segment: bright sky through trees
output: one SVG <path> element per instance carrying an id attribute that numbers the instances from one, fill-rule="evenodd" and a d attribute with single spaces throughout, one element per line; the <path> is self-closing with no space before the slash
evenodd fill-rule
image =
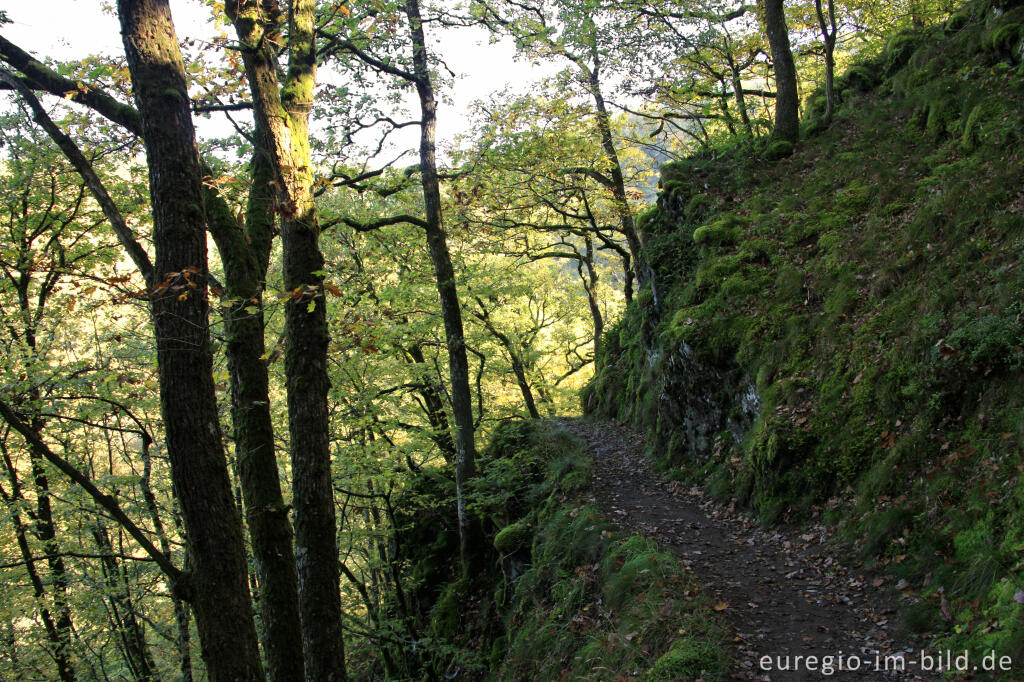
<path id="1" fill-rule="evenodd" d="M 534 65 L 515 58 L 515 48 L 507 38 L 492 44 L 486 31 L 475 27 L 446 30 L 435 49 L 458 79 L 457 87 L 448 89 L 439 103 L 438 134 L 442 146 L 464 131 L 468 125 L 467 113 L 471 102 L 508 87 L 512 92 L 527 92 L 541 78 L 554 72 L 547 64 Z M 13 42 L 32 52 L 36 57 L 61 60 L 80 59 L 92 54 L 121 55 L 123 50 L 117 18 L 104 8 L 108 3 L 97 0 L 44 0 L 40 2 L 22 2 L 6 11 L 12 23 L 4 27 L 5 35 Z M 176 28 L 180 40 L 211 35 L 210 9 L 198 0 L 170 0 Z M 231 127 L 221 115 L 207 119 L 197 117 L 196 122 L 200 136 L 230 135 Z M 403 148 L 415 146 L 417 133 L 411 128 L 395 133 L 396 146 Z"/>

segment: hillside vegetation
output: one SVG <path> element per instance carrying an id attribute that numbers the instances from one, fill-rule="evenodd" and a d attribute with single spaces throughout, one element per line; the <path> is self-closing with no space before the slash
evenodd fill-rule
<path id="1" fill-rule="evenodd" d="M 605 340 L 598 371 L 583 398 L 588 413 L 630 422 L 648 433 L 652 456 L 674 475 L 704 481 L 716 494 L 751 506 L 767 521 L 821 518 L 838 527 L 863 557 L 900 579 L 899 601 L 910 625 L 950 645 L 1024 656 L 1024 508 L 1024 397 L 1020 389 L 1024 375 L 1024 151 L 1024 2 L 988 0 L 970 4 L 943 24 L 894 35 L 880 55 L 863 58 L 837 82 L 841 103 L 831 127 L 822 125 L 823 97 L 811 96 L 804 117 L 804 138 L 791 155 L 788 143 L 739 143 L 663 167 L 658 205 L 640 218 L 659 291 L 643 290 Z"/>
<path id="2" fill-rule="evenodd" d="M 674 556 L 659 550 L 651 539 L 622 532 L 606 519 L 593 499 L 585 499 L 592 464 L 576 437 L 548 422 L 508 422 L 498 429 L 481 459 L 481 475 L 471 493 L 471 509 L 480 519 L 488 542 L 478 549 L 471 574 L 460 578 L 445 557 L 456 558 L 447 529 L 456 522 L 454 507 L 437 505 L 449 483 L 428 472 L 400 502 L 410 510 L 397 534 L 407 551 L 417 615 L 429 623 L 423 674 L 436 676 L 438 669 L 461 679 L 508 680 L 584 679 L 617 680 L 624 673 L 654 681 L 724 679 L 729 663 L 723 624 L 702 589 Z M 356 669 L 358 678 L 376 679 L 395 670 Z"/>

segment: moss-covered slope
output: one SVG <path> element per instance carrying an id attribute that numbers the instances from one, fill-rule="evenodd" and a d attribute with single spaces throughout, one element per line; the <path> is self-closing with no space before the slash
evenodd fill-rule
<path id="1" fill-rule="evenodd" d="M 429 636 L 419 639 L 430 648 L 429 659 L 435 675 L 457 673 L 460 679 L 501 680 L 616 680 L 625 675 L 650 680 L 723 680 L 729 663 L 725 631 L 699 587 L 674 557 L 659 551 L 650 540 L 622 533 L 604 520 L 597 508 L 581 499 L 588 482 L 590 462 L 582 454 L 582 444 L 567 432 L 541 422 L 520 422 L 501 425 L 480 461 L 481 474 L 473 483 L 471 511 L 483 520 L 488 546 L 478 548 L 475 569 L 469 577 L 442 580 L 434 544 L 424 540 L 441 531 L 440 519 L 452 510 L 421 511 L 403 534 L 412 544 L 410 557 L 421 603 L 428 604 Z"/>
<path id="2" fill-rule="evenodd" d="M 907 580 L 903 598 L 915 625 L 961 643 L 1021 657 L 1024 539 L 1024 263 L 1024 2 L 989 0 L 968 5 L 943 25 L 892 37 L 884 53 L 853 68 L 840 82 L 842 105 L 828 130 L 818 122 L 823 102 L 813 96 L 805 113 L 807 135 L 792 156 L 778 160 L 744 144 L 665 167 L 658 206 L 640 219 L 664 304 L 654 311 L 650 294 L 640 295 L 608 337 L 598 373 L 583 397 L 588 411 L 632 422 L 649 433 L 654 457 L 761 511 L 766 517 L 826 515 L 859 543 L 862 551 Z"/>

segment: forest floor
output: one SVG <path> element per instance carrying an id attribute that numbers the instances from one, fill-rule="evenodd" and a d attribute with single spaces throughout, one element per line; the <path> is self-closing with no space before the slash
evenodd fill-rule
<path id="1" fill-rule="evenodd" d="M 910 638 L 896 625 L 899 588 L 884 577 L 860 572 L 836 549 L 828 529 L 818 523 L 799 529 L 778 526 L 764 527 L 745 514 L 715 501 L 697 487 L 663 478 L 652 469 L 640 437 L 615 423 L 566 420 L 561 424 L 587 444 L 594 461 L 591 493 L 610 521 L 651 538 L 687 566 L 711 597 L 713 608 L 724 616 L 734 643 L 732 680 L 932 680 L 939 676 L 922 670 L 923 655 L 933 655 L 907 643 Z"/>

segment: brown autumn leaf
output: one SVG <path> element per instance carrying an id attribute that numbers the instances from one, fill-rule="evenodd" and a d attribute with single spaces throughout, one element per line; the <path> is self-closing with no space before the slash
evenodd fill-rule
<path id="1" fill-rule="evenodd" d="M 724 601 L 717 601 L 713 606 L 713 610 L 717 612 L 721 612 L 729 608 L 729 605 Z"/>

